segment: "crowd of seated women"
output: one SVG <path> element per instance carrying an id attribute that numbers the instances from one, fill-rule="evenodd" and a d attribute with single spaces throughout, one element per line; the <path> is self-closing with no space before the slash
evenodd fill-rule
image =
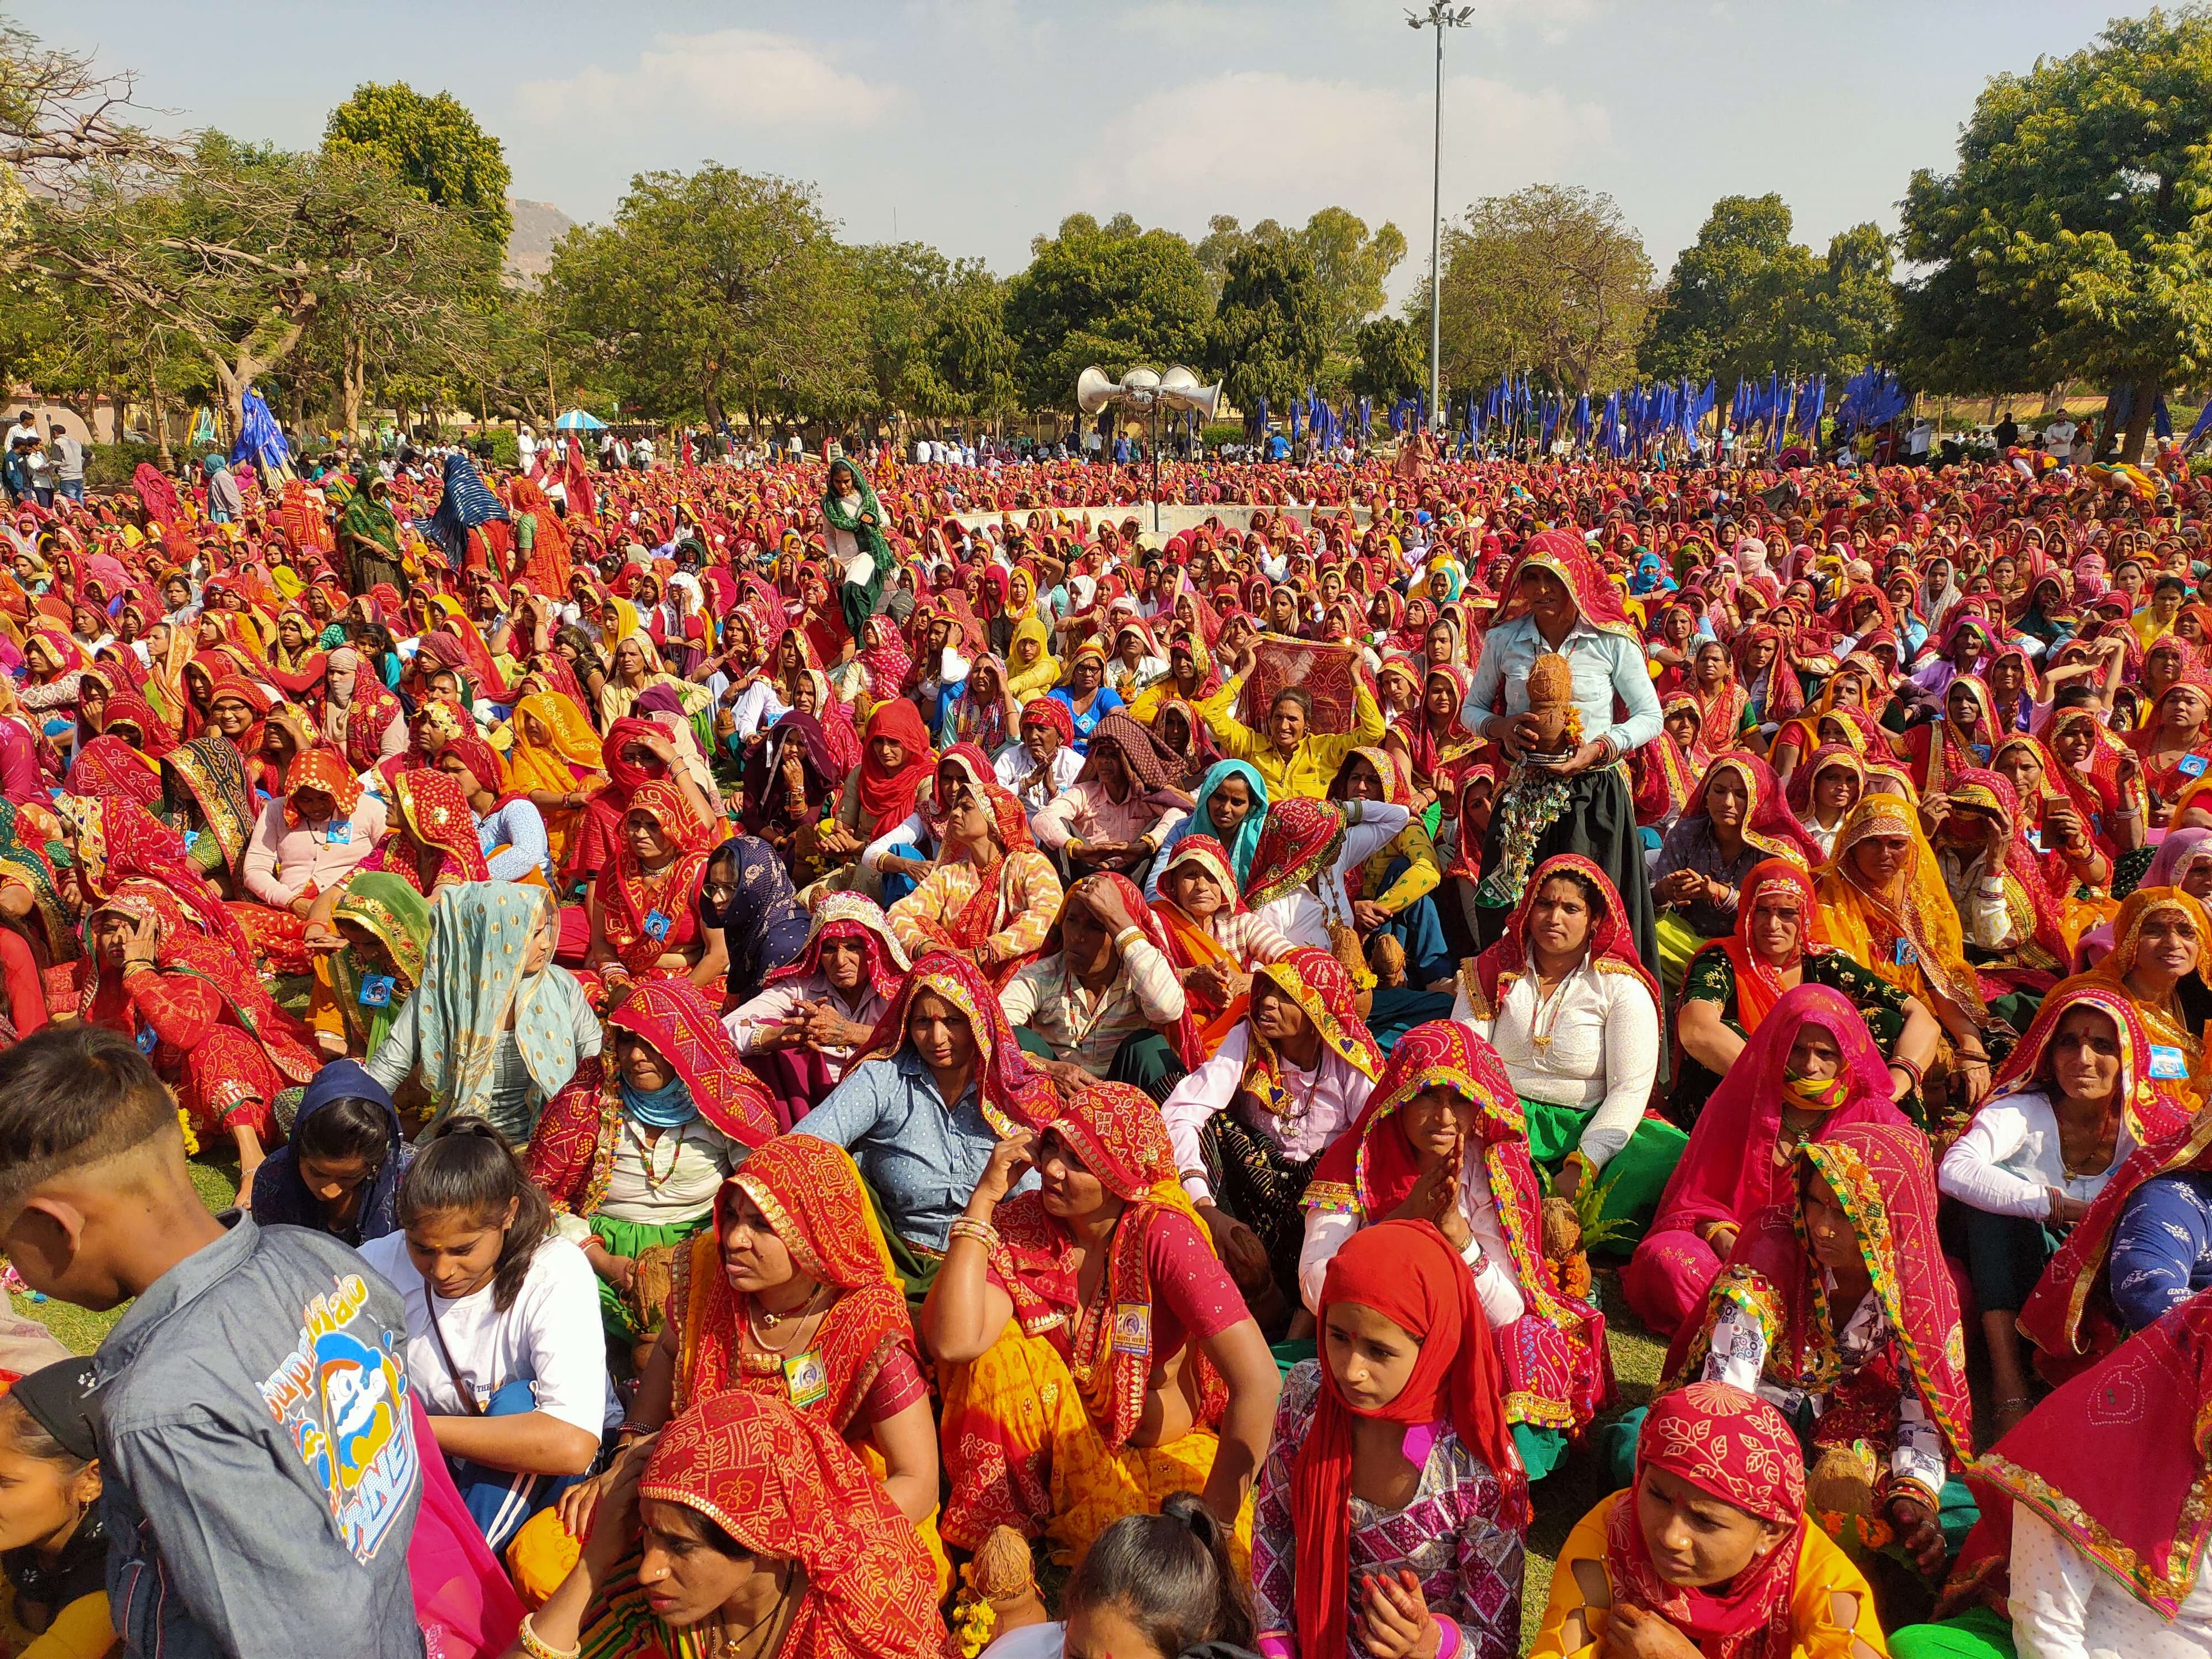
<path id="1" fill-rule="evenodd" d="M 0 978 L 11 1040 L 58 1020 L 113 1028 L 147 1055 L 204 1156 L 236 1157 L 240 1206 L 353 1249 L 404 1304 L 403 1364 L 505 1625 L 484 1655 L 1046 1655 L 1758 1659 L 2207 1651 L 2205 1413 L 2212 1408 L 2212 1130 L 2204 1039 L 2212 930 L 2212 607 L 2173 608 L 2149 572 L 2196 563 L 2119 530 L 2065 564 L 2008 556 L 1949 508 L 1919 526 L 1759 508 L 1729 528 L 1615 509 L 1581 534 L 1501 500 L 1482 473 L 1394 476 L 1352 514 L 1212 524 L 1156 547 L 1110 520 L 962 527 L 862 465 L 706 479 L 710 511 L 613 481 L 665 538 L 653 549 L 454 457 L 439 512 L 403 522 L 373 480 L 330 481 L 324 530 L 268 552 L 177 514 L 52 537 L 42 555 L 8 727 L 43 780 L 0 809 Z M 57 1495 L 98 1480 L 58 1394 L 26 1377 L 1 1419 L 0 1534 L 74 1561 Z M 79 1578 L 11 1565 L 27 1617 L 76 1620 Z M 1616 1376 L 1624 1327 L 1667 1348 L 1657 1389 Z"/>

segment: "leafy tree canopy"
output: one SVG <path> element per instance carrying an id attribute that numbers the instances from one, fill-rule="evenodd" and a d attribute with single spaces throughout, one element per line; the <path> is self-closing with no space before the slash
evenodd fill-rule
<path id="1" fill-rule="evenodd" d="M 404 82 L 390 84 L 364 83 L 329 114 L 325 136 L 325 150 L 350 149 L 380 160 L 425 200 L 464 216 L 495 253 L 503 253 L 513 224 L 506 195 L 512 179 L 501 140 L 484 131 L 470 112 L 447 92 L 427 98 Z"/>

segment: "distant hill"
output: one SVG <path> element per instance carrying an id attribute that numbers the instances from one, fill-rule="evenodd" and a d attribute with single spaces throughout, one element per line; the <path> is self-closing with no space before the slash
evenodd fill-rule
<path id="1" fill-rule="evenodd" d="M 507 270 L 510 282 L 533 284 L 548 271 L 552 247 L 564 234 L 575 227 L 575 222 L 552 204 L 509 198 L 507 202 L 513 216 L 513 229 L 507 247 Z"/>

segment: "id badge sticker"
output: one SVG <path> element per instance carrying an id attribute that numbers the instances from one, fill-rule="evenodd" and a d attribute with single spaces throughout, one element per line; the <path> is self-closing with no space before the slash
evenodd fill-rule
<path id="1" fill-rule="evenodd" d="M 329 844 L 334 846 L 349 845 L 352 839 L 352 828 L 349 820 L 332 820 L 328 823 L 326 832 Z"/>
<path id="2" fill-rule="evenodd" d="M 672 919 L 656 908 L 648 913 L 643 922 L 643 930 L 647 936 L 657 942 L 665 940 L 672 928 Z"/>
<path id="3" fill-rule="evenodd" d="M 151 1056 L 157 1045 L 158 1039 L 155 1033 L 149 1028 L 137 1032 L 134 1043 L 142 1055 Z"/>
<path id="4" fill-rule="evenodd" d="M 1894 943 L 1893 952 L 1893 964 L 1901 967 L 1912 964 L 1917 959 L 1915 951 L 1910 939 L 1900 936 Z"/>
<path id="5" fill-rule="evenodd" d="M 1113 1331 L 1113 1346 L 1115 1352 L 1141 1358 L 1149 1357 L 1151 1347 L 1151 1307 L 1147 1303 L 1122 1303 L 1116 1305 Z"/>
<path id="6" fill-rule="evenodd" d="M 2039 824 L 2029 825 L 2026 832 L 2027 840 L 2032 848 L 2039 853 L 2045 850 L 2042 828 Z"/>
<path id="7" fill-rule="evenodd" d="M 829 1391 L 826 1366 L 819 1349 L 810 1349 L 784 1359 L 783 1363 L 787 1394 L 794 1407 L 805 1409 L 825 1399 Z"/>
<path id="8" fill-rule="evenodd" d="M 204 831 L 188 829 L 182 831 L 182 838 L 188 851 L 194 849 Z"/>
<path id="9" fill-rule="evenodd" d="M 392 1002 L 395 988 L 394 976 L 377 974 L 366 974 L 362 979 L 357 995 L 358 1003 L 362 1006 L 379 1008 L 388 1007 Z"/>
<path id="10" fill-rule="evenodd" d="M 1978 760 L 1984 767 L 1989 764 L 1993 751 L 1990 744 L 1975 744 L 1969 746 Z"/>
<path id="11" fill-rule="evenodd" d="M 2200 777 L 2205 774 L 2209 764 L 2212 764 L 2206 756 L 2192 752 L 2185 755 L 2177 763 L 2176 769 L 2182 775 L 2191 778 Z"/>
<path id="12" fill-rule="evenodd" d="M 2153 1043 L 2150 1048 L 2149 1075 L 2154 1079 L 2164 1080 L 2185 1079 L 2188 1073 L 2186 1057 L 2183 1050 L 2178 1046 Z"/>

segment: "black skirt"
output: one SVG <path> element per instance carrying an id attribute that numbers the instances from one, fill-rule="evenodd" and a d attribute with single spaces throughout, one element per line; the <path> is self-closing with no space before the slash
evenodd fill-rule
<path id="1" fill-rule="evenodd" d="M 1605 872 L 1620 894 L 1639 956 L 1656 979 L 1659 963 L 1650 884 L 1625 766 L 1598 766 L 1562 781 L 1537 768 L 1516 768 L 1495 805 L 1483 852 L 1483 878 L 1474 890 L 1474 915 L 1480 945 L 1486 947 L 1500 938 L 1534 870 L 1551 857 L 1569 853 L 1586 857 Z"/>

